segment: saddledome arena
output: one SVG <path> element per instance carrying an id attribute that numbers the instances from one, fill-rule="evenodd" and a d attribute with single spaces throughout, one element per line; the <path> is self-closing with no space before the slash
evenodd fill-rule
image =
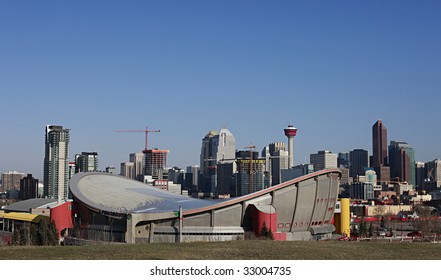
<path id="1" fill-rule="evenodd" d="M 74 236 L 84 239 L 99 241 L 138 243 L 241 240 L 258 236 L 264 224 L 271 229 L 276 240 L 315 240 L 329 238 L 335 229 L 332 221 L 338 194 L 339 183 L 341 174 L 338 168 L 316 172 L 248 195 L 227 200 L 201 200 L 173 194 L 124 177 L 103 173 L 78 173 L 70 180 L 70 188 L 75 204 L 75 229 L 71 232 Z"/>

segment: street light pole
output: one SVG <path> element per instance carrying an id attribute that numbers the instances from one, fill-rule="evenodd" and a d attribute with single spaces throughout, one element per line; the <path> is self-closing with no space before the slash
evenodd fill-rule
<path id="1" fill-rule="evenodd" d="M 179 206 L 179 243 L 182 243 L 182 235 L 183 225 L 183 221 L 182 206 Z"/>

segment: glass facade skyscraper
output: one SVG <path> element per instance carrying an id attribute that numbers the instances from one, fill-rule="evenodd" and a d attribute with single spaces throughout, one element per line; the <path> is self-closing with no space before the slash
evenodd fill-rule
<path id="1" fill-rule="evenodd" d="M 352 151 L 350 151 L 350 177 L 355 178 L 358 176 L 364 176 L 366 170 L 369 166 L 369 153 L 367 150 L 361 149 L 356 149 Z"/>
<path id="2" fill-rule="evenodd" d="M 415 155 L 414 150 L 408 143 L 404 142 L 390 141 L 389 151 L 390 169 L 391 179 L 395 178 L 399 178 L 401 181 L 405 181 L 415 186 L 416 182 L 415 169 Z"/>

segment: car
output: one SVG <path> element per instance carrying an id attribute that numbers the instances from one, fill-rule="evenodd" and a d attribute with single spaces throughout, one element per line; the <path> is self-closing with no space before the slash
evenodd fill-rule
<path id="1" fill-rule="evenodd" d="M 422 231 L 414 231 L 409 233 L 408 232 L 407 237 L 423 237 L 423 235 Z"/>

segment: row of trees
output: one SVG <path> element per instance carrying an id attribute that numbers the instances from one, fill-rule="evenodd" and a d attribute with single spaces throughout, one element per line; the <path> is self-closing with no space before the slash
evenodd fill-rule
<path id="1" fill-rule="evenodd" d="M 419 233 L 418 235 L 432 240 L 438 238 L 441 234 L 441 220 L 438 212 L 432 207 L 421 206 L 417 206 L 414 210 L 418 217 L 411 222 L 411 226 Z M 368 223 L 363 220 L 359 223 L 358 229 L 354 229 L 354 232 L 361 237 L 373 237 L 379 235 L 379 231 L 388 231 L 388 235 L 392 237 L 394 228 L 398 230 L 395 223 L 391 218 L 393 214 L 381 212 L 376 215 L 380 220 L 380 224 L 375 223 Z"/>
<path id="2" fill-rule="evenodd" d="M 14 228 L 14 232 L 12 240 L 13 245 L 21 246 L 38 245 L 45 246 L 58 245 L 58 233 L 54 223 L 44 219 L 37 224 L 26 223 L 21 226 L 17 226 Z"/>
<path id="3" fill-rule="evenodd" d="M 436 240 L 441 234 L 441 220 L 438 212 L 430 207 L 418 207 L 414 210 L 418 213 L 419 218 L 413 221 L 413 225 L 415 229 L 419 232 L 421 236 L 428 240 Z"/>

